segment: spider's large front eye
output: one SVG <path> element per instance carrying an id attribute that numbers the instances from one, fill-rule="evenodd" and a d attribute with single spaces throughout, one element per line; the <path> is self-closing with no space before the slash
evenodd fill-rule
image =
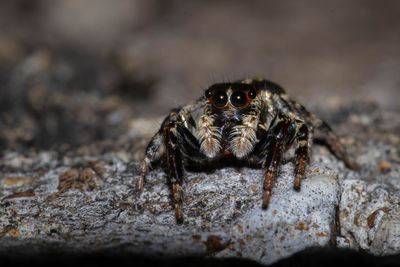
<path id="1" fill-rule="evenodd" d="M 245 93 L 240 91 L 235 91 L 231 96 L 231 102 L 235 107 L 239 107 L 244 106 L 247 102 L 246 95 Z"/>
<path id="2" fill-rule="evenodd" d="M 213 97 L 214 103 L 216 107 L 222 107 L 226 105 L 228 100 L 227 97 L 226 93 L 223 91 L 216 91 Z"/>

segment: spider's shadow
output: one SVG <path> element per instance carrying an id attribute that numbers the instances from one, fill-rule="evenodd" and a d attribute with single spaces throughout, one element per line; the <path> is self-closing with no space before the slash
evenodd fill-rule
<path id="1" fill-rule="evenodd" d="M 185 158 L 182 165 L 185 171 L 197 173 L 201 173 L 202 172 L 207 174 L 211 174 L 217 170 L 225 168 L 233 168 L 238 171 L 242 168 L 246 167 L 253 169 L 260 169 L 262 168 L 261 164 L 254 163 L 250 161 L 243 159 L 239 160 L 233 156 L 229 155 L 222 157 L 197 161 Z M 155 167 L 156 165 L 162 168 L 164 172 L 168 173 L 168 167 L 166 157 L 162 157 L 159 161 L 153 163 Z"/>
<path id="2" fill-rule="evenodd" d="M 227 156 L 207 161 L 199 163 L 194 161 L 186 161 L 185 168 L 187 171 L 199 173 L 197 172 L 204 172 L 208 174 L 212 173 L 219 169 L 228 168 L 233 168 L 236 170 L 240 170 L 240 169 L 245 167 L 252 168 L 260 168 L 260 165 L 253 164 L 245 160 L 240 160 L 232 156 Z"/>

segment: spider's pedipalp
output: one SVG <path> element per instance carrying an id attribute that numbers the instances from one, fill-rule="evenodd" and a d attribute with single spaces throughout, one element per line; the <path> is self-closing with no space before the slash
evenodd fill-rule
<path id="1" fill-rule="evenodd" d="M 202 115 L 200 118 L 199 122 L 199 126 L 200 128 L 198 133 L 198 137 L 200 141 L 200 148 L 203 154 L 204 153 L 207 157 L 211 158 L 215 156 L 220 150 L 221 149 L 220 140 L 220 135 L 218 127 L 213 126 L 214 120 L 214 116 L 206 115 Z"/>
<path id="2" fill-rule="evenodd" d="M 230 137 L 232 138 L 231 144 L 230 148 L 233 154 L 238 158 L 242 158 L 246 156 L 250 153 L 253 148 L 254 143 L 256 140 L 256 134 L 257 126 L 259 121 L 258 116 L 254 115 L 250 115 L 248 116 L 244 116 L 242 124 L 235 127 Z"/>

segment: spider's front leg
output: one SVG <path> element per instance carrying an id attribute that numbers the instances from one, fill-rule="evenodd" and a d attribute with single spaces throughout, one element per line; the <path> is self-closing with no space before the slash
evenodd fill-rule
<path id="1" fill-rule="evenodd" d="M 189 130 L 188 125 L 184 123 L 189 120 L 193 120 L 189 113 L 184 113 L 184 116 L 177 120 L 172 119 L 166 122 L 164 129 L 164 143 L 166 148 L 169 178 L 172 185 L 172 190 L 175 209 L 175 215 L 178 223 L 182 223 L 183 221 L 182 203 L 183 203 L 182 185 L 184 177 L 183 157 L 189 157 L 193 160 L 201 161 L 206 157 L 200 152 L 200 145 L 198 141 Z"/>
<path id="2" fill-rule="evenodd" d="M 263 189 L 262 208 L 265 209 L 268 207 L 273 186 L 274 181 L 279 168 L 283 153 L 287 150 L 286 149 L 292 141 L 294 132 L 293 121 L 289 118 L 285 116 L 279 116 L 273 120 L 270 128 L 264 137 L 260 141 L 257 145 L 254 150 L 256 157 L 261 159 L 262 165 L 266 169 L 264 182 Z"/>
<path id="3" fill-rule="evenodd" d="M 168 176 L 172 185 L 173 197 L 177 222 L 183 222 L 182 203 L 182 191 L 183 173 L 184 171 L 182 157 L 190 156 L 193 160 L 199 160 L 204 159 L 204 155 L 200 152 L 200 145 L 189 129 L 197 127 L 191 115 L 192 111 L 203 107 L 203 99 L 201 98 L 196 101 L 191 103 L 181 108 L 173 110 L 167 118 L 163 122 L 159 131 L 152 138 L 146 149 L 145 155 L 140 168 L 140 175 L 137 184 L 137 190 L 142 191 L 146 175 L 152 162 L 158 159 L 166 151 L 167 158 Z"/>
<path id="4" fill-rule="evenodd" d="M 309 161 L 310 155 L 310 151 L 312 143 L 312 140 L 309 135 L 309 129 L 304 121 L 296 121 L 296 133 L 295 137 L 296 141 L 296 151 L 295 149 L 296 161 L 295 173 L 294 190 L 300 190 L 302 178 L 304 177 L 305 169 Z"/>
<path id="5" fill-rule="evenodd" d="M 146 149 L 146 152 L 140 168 L 140 174 L 137 187 L 140 192 L 143 188 L 145 178 L 151 163 L 153 161 L 160 157 L 165 147 L 167 158 L 168 177 L 172 185 L 172 192 L 175 209 L 176 220 L 180 223 L 183 221 L 182 204 L 182 193 L 183 171 L 182 152 L 186 155 L 190 153 L 194 156 L 199 156 L 200 152 L 200 146 L 195 138 L 186 127 L 188 127 L 187 121 L 193 120 L 188 112 L 182 110 L 178 110 L 173 112 L 163 121 L 161 128 L 151 140 Z"/>
<path id="6" fill-rule="evenodd" d="M 182 201 L 183 202 L 182 192 L 183 172 L 182 157 L 181 153 L 179 149 L 178 139 L 176 133 L 176 122 L 169 122 L 164 128 L 164 136 L 165 140 L 164 142 L 166 147 L 169 179 L 172 185 L 173 197 L 175 208 L 175 213 L 176 219 L 178 223 L 183 223 Z"/>

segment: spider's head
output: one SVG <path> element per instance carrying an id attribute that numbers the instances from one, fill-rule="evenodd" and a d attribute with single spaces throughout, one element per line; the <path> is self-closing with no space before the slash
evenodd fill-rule
<path id="1" fill-rule="evenodd" d="M 250 84 L 242 83 L 239 82 L 235 83 L 221 83 L 215 84 L 209 87 L 205 92 L 205 96 L 209 101 L 209 102 L 215 109 L 223 111 L 237 111 L 248 107 L 251 103 L 256 97 L 259 91 L 254 85 Z"/>

